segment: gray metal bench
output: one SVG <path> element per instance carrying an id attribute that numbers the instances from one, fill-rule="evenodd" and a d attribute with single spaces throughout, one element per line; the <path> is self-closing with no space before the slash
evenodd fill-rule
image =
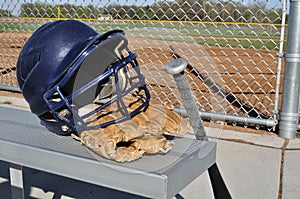
<path id="1" fill-rule="evenodd" d="M 85 147 L 70 137 L 59 136 L 49 131 L 39 124 L 38 118 L 31 113 L 27 111 L 3 107 L 0 107 L 0 160 L 6 161 L 11 163 L 10 171 L 12 191 L 13 198 L 23 198 L 22 166 L 33 168 L 91 183 L 147 197 L 152 198 L 171 198 L 179 192 L 196 178 L 215 164 L 216 160 L 216 143 L 212 141 L 204 141 L 187 138 L 174 138 L 175 145 L 169 153 L 164 155 L 146 155 L 142 159 L 129 163 L 118 163 L 96 156 Z"/>

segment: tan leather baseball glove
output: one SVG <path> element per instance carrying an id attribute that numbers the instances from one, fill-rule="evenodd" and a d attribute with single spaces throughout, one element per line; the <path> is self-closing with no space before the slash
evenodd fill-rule
<path id="1" fill-rule="evenodd" d="M 87 147 L 100 156 L 120 162 L 128 162 L 136 160 L 140 158 L 145 154 L 167 153 L 172 148 L 173 142 L 166 139 L 165 135 L 169 134 L 179 136 L 181 136 L 191 131 L 190 125 L 186 118 L 183 118 L 182 116 L 166 106 L 152 100 L 149 105 L 130 120 L 121 123 L 113 124 L 105 128 L 95 130 L 83 131 L 81 134 L 81 142 Z M 114 109 L 110 107 L 110 109 L 98 113 L 98 117 L 90 122 L 93 124 L 114 119 L 116 116 Z M 129 109 L 134 109 L 135 107 L 140 105 L 140 96 L 136 95 L 131 101 Z"/>

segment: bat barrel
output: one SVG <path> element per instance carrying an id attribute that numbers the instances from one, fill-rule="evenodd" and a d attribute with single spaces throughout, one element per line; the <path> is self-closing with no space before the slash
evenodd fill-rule
<path id="1" fill-rule="evenodd" d="M 201 140 L 208 140 L 206 134 L 205 129 L 204 129 L 200 115 L 189 84 L 184 73 L 184 69 L 186 68 L 187 64 L 187 62 L 181 58 L 178 58 L 168 63 L 165 69 L 167 73 L 172 74 L 181 97 L 182 102 L 185 109 L 189 118 L 190 122 L 196 137 L 196 139 Z"/>

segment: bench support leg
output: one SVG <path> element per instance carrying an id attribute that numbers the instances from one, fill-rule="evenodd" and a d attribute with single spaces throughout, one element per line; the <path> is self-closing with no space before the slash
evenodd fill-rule
<path id="1" fill-rule="evenodd" d="M 215 163 L 208 169 L 209 177 L 210 175 L 211 184 L 212 186 L 215 199 L 230 199 L 232 198 L 228 189 L 227 188 L 225 183 L 223 179 L 216 163 Z"/>
<path id="2" fill-rule="evenodd" d="M 24 199 L 23 178 L 22 169 L 22 166 L 17 164 L 11 163 L 10 164 L 10 177 L 11 189 L 12 199 Z"/>

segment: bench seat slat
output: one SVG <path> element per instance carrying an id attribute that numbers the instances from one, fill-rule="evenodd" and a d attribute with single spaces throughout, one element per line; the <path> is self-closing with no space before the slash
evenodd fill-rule
<path id="1" fill-rule="evenodd" d="M 75 140 L 67 136 L 60 136 L 48 131 L 48 130 L 39 124 L 38 118 L 28 111 L 21 110 L 4 107 L 0 107 L 0 160 L 9 162 L 41 170 L 87 182 L 152 198 L 171 198 L 216 162 L 216 143 L 211 141 L 203 141 L 186 138 L 176 137 L 174 140 L 175 144 L 170 152 L 166 154 L 150 155 L 146 155 L 142 158 L 136 161 L 129 163 L 119 163 L 99 157 Z"/>

